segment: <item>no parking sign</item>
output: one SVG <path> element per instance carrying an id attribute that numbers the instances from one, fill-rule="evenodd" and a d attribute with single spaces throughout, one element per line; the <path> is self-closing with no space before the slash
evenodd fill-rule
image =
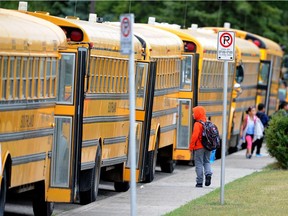
<path id="1" fill-rule="evenodd" d="M 225 60 L 232 61 L 234 60 L 235 50 L 235 32 L 231 31 L 219 31 L 218 34 L 217 54 L 217 59 L 220 60 Z"/>
<path id="2" fill-rule="evenodd" d="M 133 34 L 133 28 L 134 18 L 134 14 L 124 14 L 120 16 L 121 39 L 121 54 L 128 55 L 131 53 L 132 44 Z"/>

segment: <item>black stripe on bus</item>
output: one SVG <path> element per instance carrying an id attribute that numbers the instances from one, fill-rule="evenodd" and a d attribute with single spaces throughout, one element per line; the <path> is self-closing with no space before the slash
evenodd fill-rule
<path id="1" fill-rule="evenodd" d="M 127 155 L 108 159 L 103 159 L 102 162 L 102 167 L 105 166 L 110 166 L 116 164 L 125 163 L 123 162 L 127 161 L 127 156 L 125 156 Z"/>
<path id="2" fill-rule="evenodd" d="M 43 108 L 51 107 L 55 107 L 56 103 L 56 99 L 50 100 L 44 99 L 46 100 L 28 100 L 30 101 L 13 100 L 13 104 L 12 102 L 8 102 L 2 101 L 0 103 L 0 111 L 8 111 L 23 110 L 27 110 Z"/>
<path id="3" fill-rule="evenodd" d="M 97 94 L 93 93 L 86 93 L 85 96 L 86 99 L 95 99 L 108 100 L 115 99 L 128 100 L 129 98 L 129 94 L 127 93 L 124 94 L 120 93 L 116 94 L 118 93 L 107 93 L 103 94 L 103 93 L 98 94 L 97 92 Z"/>
<path id="4" fill-rule="evenodd" d="M 16 132 L 12 133 L 8 133 L 0 134 L 0 142 L 14 141 L 17 140 L 28 139 L 42 137 L 49 136 L 54 134 L 54 128 L 50 128 L 48 129 L 43 129 L 28 131 Z"/>
<path id="5" fill-rule="evenodd" d="M 84 125 L 85 123 L 89 123 L 106 122 L 114 122 L 129 121 L 129 116 L 94 116 L 92 117 L 84 117 L 83 120 Z"/>
<path id="6" fill-rule="evenodd" d="M 153 112 L 152 117 L 152 118 L 159 117 L 172 114 L 177 113 L 178 113 L 178 108 L 172 108 L 170 109 L 158 111 Z"/>
<path id="7" fill-rule="evenodd" d="M 163 133 L 175 130 L 177 128 L 177 124 L 173 124 L 173 125 L 166 126 L 162 126 L 161 129 L 161 133 Z M 154 129 L 150 131 L 150 135 L 155 135 L 155 130 Z"/>
<path id="8" fill-rule="evenodd" d="M 86 140 L 82 142 L 82 147 L 85 148 L 85 147 L 98 146 L 99 142 L 99 139 L 94 139 L 92 140 Z"/>
<path id="9" fill-rule="evenodd" d="M 103 144 L 106 145 L 113 144 L 117 144 L 121 143 L 126 142 L 127 138 L 125 136 L 121 136 L 121 137 L 105 138 L 103 140 Z"/>
<path id="10" fill-rule="evenodd" d="M 241 102 L 250 101 L 254 101 L 254 103 L 256 99 L 255 95 L 254 97 L 249 97 L 239 98 L 235 98 L 235 102 Z"/>
<path id="11" fill-rule="evenodd" d="M 223 105 L 223 100 L 218 100 L 214 101 L 198 101 L 198 105 L 201 106 L 212 106 L 219 105 Z M 227 100 L 227 104 L 230 104 L 230 100 Z"/>
<path id="12" fill-rule="evenodd" d="M 223 111 L 218 111 L 220 112 L 206 112 L 206 116 L 208 117 L 219 116 L 223 116 Z M 229 113 L 229 110 L 227 110 L 227 114 L 226 115 L 230 114 Z"/>
<path id="13" fill-rule="evenodd" d="M 33 162 L 42 161 L 46 159 L 46 153 L 44 152 L 41 153 L 33 154 L 23 156 L 13 157 L 12 158 L 12 164 L 13 166 L 23 164 L 29 163 Z"/>
<path id="14" fill-rule="evenodd" d="M 179 88 L 168 88 L 164 89 L 156 89 L 154 93 L 154 96 L 161 96 L 165 95 L 179 92 Z"/>
<path id="15" fill-rule="evenodd" d="M 242 85 L 244 86 L 241 85 L 241 89 L 243 90 L 256 89 L 257 89 L 257 85 L 246 86 Z"/>
<path id="16" fill-rule="evenodd" d="M 200 87 L 199 92 L 202 93 L 212 93 L 219 92 L 223 92 L 223 88 L 206 88 Z M 232 88 L 227 88 L 227 91 L 230 92 L 231 92 Z"/>

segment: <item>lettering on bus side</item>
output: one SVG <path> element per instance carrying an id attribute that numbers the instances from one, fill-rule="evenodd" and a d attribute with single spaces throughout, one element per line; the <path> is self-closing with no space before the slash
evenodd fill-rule
<path id="1" fill-rule="evenodd" d="M 116 102 L 108 102 L 108 113 L 115 113 L 116 111 Z"/>
<path id="2" fill-rule="evenodd" d="M 34 126 L 34 114 L 32 115 L 25 114 L 21 116 L 20 128 L 29 128 Z"/>
<path id="3" fill-rule="evenodd" d="M 164 105 L 167 107 L 171 106 L 170 105 L 170 99 L 166 97 L 164 99 Z"/>

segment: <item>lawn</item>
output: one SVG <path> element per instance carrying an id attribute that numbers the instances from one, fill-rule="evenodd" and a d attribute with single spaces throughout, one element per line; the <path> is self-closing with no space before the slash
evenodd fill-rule
<path id="1" fill-rule="evenodd" d="M 260 172 L 256 172 L 252 174 L 225 185 L 224 203 L 222 206 L 220 200 L 220 188 L 204 196 L 192 201 L 168 214 L 165 216 L 211 216 L 215 215 L 220 216 L 226 215 L 233 216 L 233 215 L 246 216 L 252 215 L 253 216 L 280 216 L 288 215 L 288 171 L 275 168 L 275 163 Z"/>

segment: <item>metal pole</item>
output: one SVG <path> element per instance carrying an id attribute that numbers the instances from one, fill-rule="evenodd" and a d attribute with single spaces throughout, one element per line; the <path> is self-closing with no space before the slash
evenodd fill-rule
<path id="1" fill-rule="evenodd" d="M 223 118 L 222 127 L 223 131 L 222 140 L 221 162 L 221 197 L 220 197 L 222 206 L 224 203 L 224 195 L 225 177 L 225 160 L 226 144 L 227 130 L 226 132 L 227 120 L 227 94 L 228 76 L 228 61 L 224 61 L 224 78 L 223 97 Z"/>
<path id="2" fill-rule="evenodd" d="M 136 209 L 137 211 L 136 204 L 136 146 L 136 133 L 135 112 L 135 83 L 134 62 L 134 57 L 133 30 L 134 18 L 134 14 L 131 14 L 131 33 L 132 37 L 131 42 L 131 51 L 129 57 L 129 92 L 130 92 L 129 96 L 130 122 L 130 131 L 129 148 L 131 165 L 130 174 L 130 182 L 131 186 L 130 190 L 131 194 L 131 201 L 130 199 L 131 207 L 131 216 L 136 216 L 137 214 Z"/>

